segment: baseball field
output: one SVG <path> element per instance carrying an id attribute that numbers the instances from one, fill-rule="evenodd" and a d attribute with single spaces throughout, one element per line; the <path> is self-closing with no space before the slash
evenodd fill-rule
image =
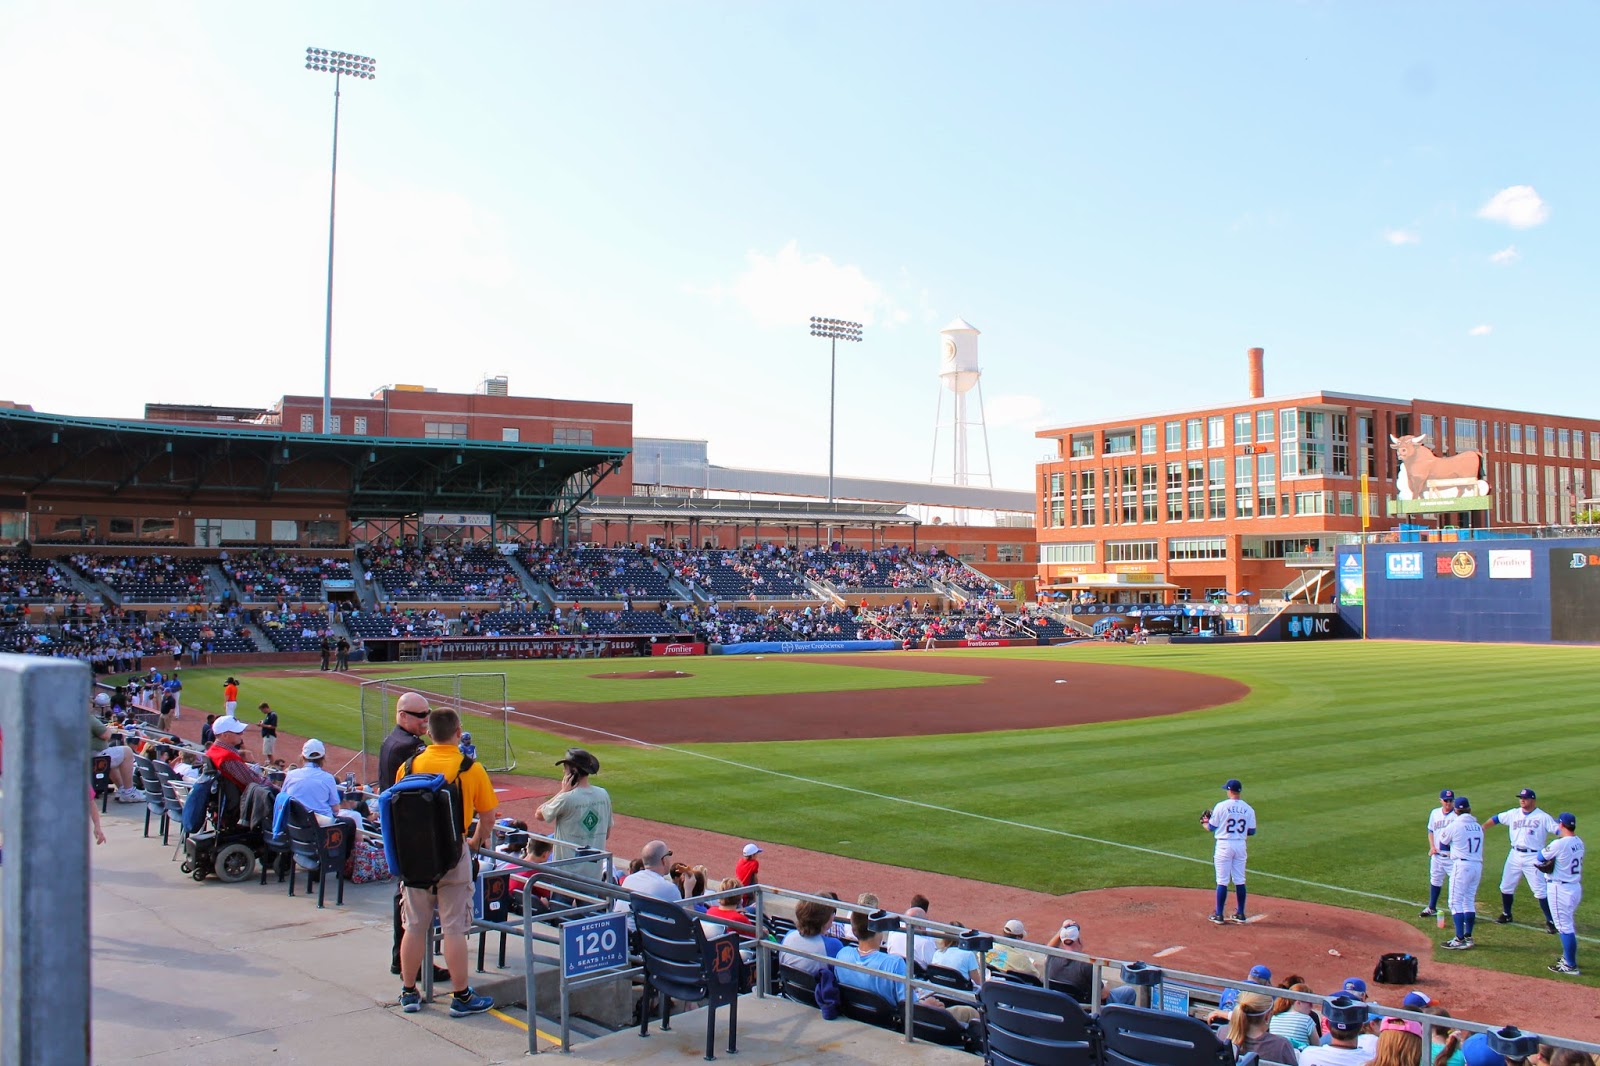
<path id="1" fill-rule="evenodd" d="M 1262 826 L 1250 849 L 1249 882 L 1255 893 L 1370 911 L 1435 931 L 1415 915 L 1426 895 L 1425 821 L 1443 786 L 1470 797 L 1480 820 L 1513 807 L 1517 788 L 1534 787 L 1545 810 L 1576 812 L 1581 836 L 1600 824 L 1591 781 L 1600 748 L 1600 677 L 1591 648 L 1341 642 L 1309 645 L 1095 646 L 981 651 L 523 663 L 427 664 L 410 673 L 503 671 L 508 675 L 518 773 L 554 778 L 553 759 L 574 742 L 596 751 L 618 812 L 663 822 L 1053 894 L 1129 885 L 1203 887 L 1213 883 L 1210 838 L 1197 824 L 1228 776 L 1241 778 Z M 242 679 L 241 712 L 270 699 L 286 732 L 356 748 L 360 740 L 357 681 L 403 675 L 406 670 L 371 667 L 348 679 L 311 670 L 186 670 L 185 708 L 216 711 L 227 672 Z M 1531 928 L 1492 926 L 1507 831 L 1489 828 L 1477 951 L 1444 954 L 1452 962 L 1545 976 L 1555 939 Z M 1586 907 L 1577 915 L 1588 953 L 1599 930 Z M 1525 885 L 1518 893 L 1518 920 L 1538 917 Z M 677 677 L 594 677 L 677 670 Z"/>

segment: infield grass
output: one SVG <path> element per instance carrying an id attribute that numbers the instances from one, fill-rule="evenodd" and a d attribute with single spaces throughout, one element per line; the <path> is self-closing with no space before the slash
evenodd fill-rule
<path id="1" fill-rule="evenodd" d="M 1535 787 L 1545 810 L 1578 813 L 1580 836 L 1599 813 L 1591 772 L 1600 754 L 1600 673 L 1594 648 L 1331 641 L 1313 645 L 1093 646 L 954 653 L 981 671 L 996 657 L 1115 663 L 1219 674 L 1248 684 L 1251 694 L 1232 705 L 1172 716 L 1040 730 L 904 738 L 683 746 L 671 749 L 597 745 L 617 810 L 660 821 L 1052 893 L 1134 884 L 1212 885 L 1210 837 L 1199 829 L 1199 813 L 1220 800 L 1222 780 L 1240 777 L 1262 827 L 1249 848 L 1252 891 L 1369 910 L 1414 921 L 1426 891 L 1425 821 L 1443 786 L 1471 797 L 1480 820 L 1512 807 L 1518 787 Z M 950 677 L 892 670 L 904 658 L 862 654 L 859 668 L 771 659 L 750 663 L 718 658 L 692 660 L 693 679 L 625 683 L 629 700 L 658 687 L 663 699 L 713 693 L 669 688 L 695 679 L 722 692 L 822 691 L 941 683 Z M 288 728 L 350 745 L 355 738 L 355 687 L 312 678 L 247 678 L 243 703 L 272 698 Z M 1542 975 L 1559 948 L 1545 933 L 1492 925 L 1507 831 L 1491 827 L 1480 904 L 1480 948 L 1450 961 Z M 591 663 L 512 664 L 514 699 L 526 683 L 547 699 L 576 699 L 583 673 L 602 672 Z M 544 773 L 542 754 L 564 749 L 565 739 L 516 726 L 513 740 L 523 764 Z M 1518 921 L 1532 922 L 1539 914 L 1525 885 L 1517 896 Z M 186 671 L 190 688 L 219 685 L 223 671 Z M 485 663 L 433 665 L 424 672 L 502 668 Z M 974 698 L 974 692 L 928 689 L 927 699 Z M 1600 927 L 1580 908 L 1579 935 L 1596 936 Z"/>

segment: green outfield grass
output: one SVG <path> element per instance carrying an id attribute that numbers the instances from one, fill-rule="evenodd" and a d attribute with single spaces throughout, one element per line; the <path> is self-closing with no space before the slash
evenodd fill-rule
<path id="1" fill-rule="evenodd" d="M 1414 921 L 1426 891 L 1425 820 L 1442 786 L 1472 797 L 1479 820 L 1511 807 L 1518 787 L 1535 787 L 1546 810 L 1577 812 L 1581 836 L 1600 815 L 1590 782 L 1600 737 L 1591 724 L 1600 704 L 1596 652 L 1587 648 L 1339 642 L 1311 645 L 1080 647 L 954 653 L 981 671 L 994 659 L 1021 658 L 1142 665 L 1224 675 L 1251 686 L 1251 695 L 1229 706 L 1161 718 L 1043 730 L 906 738 L 648 748 L 597 745 L 618 810 L 660 821 L 1053 893 L 1130 884 L 1210 885 L 1210 838 L 1199 829 L 1198 813 L 1221 799 L 1221 781 L 1237 775 L 1262 824 L 1250 850 L 1252 892 L 1365 909 Z M 687 667 L 696 679 L 627 684 L 627 699 L 648 687 L 661 697 L 940 684 L 948 675 L 903 674 L 892 654 L 866 656 L 851 668 L 787 660 L 695 659 Z M 355 688 L 320 678 L 253 678 L 245 678 L 241 704 L 272 699 L 290 730 L 353 743 Z M 1476 952 L 1450 954 L 1451 961 L 1540 975 L 1559 950 L 1554 936 L 1492 925 L 1507 833 L 1490 828 Z M 510 664 L 513 698 L 581 699 L 593 663 Z M 546 754 L 564 749 L 567 740 L 518 727 L 513 742 L 523 766 L 547 776 Z M 224 671 L 186 671 L 189 700 L 201 703 Z M 1525 887 L 1518 893 L 1517 918 L 1530 923 L 1539 913 Z M 1580 909 L 1579 934 L 1600 935 L 1600 926 Z M 973 698 L 974 692 L 928 690 L 927 699 Z"/>

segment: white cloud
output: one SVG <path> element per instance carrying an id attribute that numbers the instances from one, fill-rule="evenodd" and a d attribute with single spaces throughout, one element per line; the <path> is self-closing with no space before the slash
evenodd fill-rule
<path id="1" fill-rule="evenodd" d="M 1396 246 L 1419 244 L 1421 240 L 1420 235 L 1415 229 L 1391 229 L 1384 232 L 1384 239 L 1390 244 Z"/>
<path id="2" fill-rule="evenodd" d="M 771 256 L 754 250 L 746 254 L 746 269 L 728 284 L 693 290 L 718 299 L 730 297 L 744 308 L 756 323 L 766 328 L 804 326 L 812 315 L 843 318 L 869 325 L 893 326 L 909 322 L 912 313 L 896 304 L 881 284 L 867 277 L 858 266 L 838 264 L 827 255 L 802 253 L 793 240 Z"/>
<path id="3" fill-rule="evenodd" d="M 1494 327 L 1489 324 L 1481 324 L 1471 328 L 1468 332 L 1469 336 L 1486 336 L 1492 333 Z"/>
<path id="4" fill-rule="evenodd" d="M 1550 208 L 1531 185 L 1516 185 L 1500 190 L 1476 212 L 1480 218 L 1505 224 L 1517 229 L 1526 229 L 1542 224 L 1549 218 Z"/>
<path id="5" fill-rule="evenodd" d="M 1509 265 L 1518 261 L 1521 257 L 1515 246 L 1511 245 L 1505 248 L 1490 254 L 1490 262 L 1500 265 Z"/>

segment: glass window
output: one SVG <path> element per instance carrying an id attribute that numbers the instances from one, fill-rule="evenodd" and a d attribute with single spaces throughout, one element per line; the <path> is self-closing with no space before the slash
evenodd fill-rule
<path id="1" fill-rule="evenodd" d="M 1095 542 L 1079 542 L 1075 543 L 1044 544 L 1040 546 L 1042 562 L 1058 564 L 1075 563 L 1095 563 Z"/>
<path id="2" fill-rule="evenodd" d="M 1142 511 L 1141 520 L 1148 523 L 1159 521 L 1159 467 L 1154 464 L 1148 464 L 1142 467 Z"/>
<path id="3" fill-rule="evenodd" d="M 1220 448 L 1225 446 L 1225 418 L 1219 415 L 1207 417 L 1207 448 Z"/>
<path id="4" fill-rule="evenodd" d="M 1546 456 L 1556 456 L 1556 450 L 1555 431 L 1553 427 L 1546 427 L 1544 430 L 1544 449 L 1543 454 Z"/>
<path id="5" fill-rule="evenodd" d="M 553 443 L 557 444 L 589 446 L 593 445 L 593 429 L 557 428 L 553 432 Z M 1089 437 L 1091 452 L 1093 438 L 1091 433 Z"/>
<path id="6" fill-rule="evenodd" d="M 1572 430 L 1572 457 L 1580 460 L 1585 458 L 1584 447 L 1584 432 L 1580 430 Z"/>
<path id="7" fill-rule="evenodd" d="M 1277 512 L 1276 503 L 1276 456 L 1270 453 L 1256 456 L 1257 464 L 1257 480 L 1258 514 L 1263 517 L 1275 516 Z"/>
<path id="8" fill-rule="evenodd" d="M 1155 561 L 1158 559 L 1157 544 L 1156 540 L 1141 540 L 1139 541 L 1107 541 L 1106 546 L 1106 563 Z"/>
<path id="9" fill-rule="evenodd" d="M 1170 421 L 1165 423 L 1165 451 L 1177 451 L 1182 449 L 1182 424 L 1177 421 Z"/>
<path id="10" fill-rule="evenodd" d="M 1425 443 L 1434 448 L 1442 447 L 1434 433 L 1434 416 L 1424 413 L 1420 418 L 1420 435 L 1425 438 Z"/>
<path id="11" fill-rule="evenodd" d="M 467 439 L 467 424 L 453 423 L 425 422 L 424 426 L 426 439 Z"/>
<path id="12" fill-rule="evenodd" d="M 1515 423 L 1510 423 L 1508 428 L 1509 432 L 1508 450 L 1513 453 L 1522 453 L 1522 425 Z"/>
<path id="13" fill-rule="evenodd" d="M 1215 537 L 1171 538 L 1168 542 L 1168 560 L 1201 560 L 1226 558 L 1226 537 Z"/>
<path id="14" fill-rule="evenodd" d="M 1275 412 L 1272 410 L 1256 411 L 1256 441 L 1262 443 L 1268 443 L 1273 441 L 1276 435 L 1275 424 Z"/>
<path id="15" fill-rule="evenodd" d="M 1591 431 L 1589 435 L 1589 454 L 1592 459 L 1600 459 L 1600 432 Z"/>
<path id="16" fill-rule="evenodd" d="M 311 414 L 302 414 L 300 417 L 300 432 L 305 433 L 315 432 L 315 416 Z"/>
<path id="17" fill-rule="evenodd" d="M 1108 431 L 1105 436 L 1104 455 L 1128 454 L 1133 453 L 1135 449 L 1135 434 L 1132 428 Z"/>
<path id="18" fill-rule="evenodd" d="M 112 537 L 134 537 L 134 519 L 130 517 L 111 517 L 108 521 L 108 535 Z"/>
<path id="19" fill-rule="evenodd" d="M 328 432 L 333 433 L 338 433 L 342 432 L 341 424 L 342 422 L 342 416 L 337 414 L 331 414 L 329 417 L 329 427 Z"/>
<path id="20" fill-rule="evenodd" d="M 176 523 L 169 519 L 163 519 L 146 518 L 140 520 L 140 540 L 168 541 L 176 539 Z"/>
<path id="21" fill-rule="evenodd" d="M 1184 517 L 1183 486 L 1184 465 L 1179 462 L 1168 462 L 1166 466 L 1166 520 L 1170 522 L 1182 521 Z"/>
<path id="22" fill-rule="evenodd" d="M 1206 489 L 1205 466 L 1202 460 L 1191 460 L 1187 465 L 1187 484 L 1188 516 L 1189 520 L 1202 520 L 1205 516 L 1205 495 Z"/>
<path id="23" fill-rule="evenodd" d="M 1349 492 L 1339 492 L 1338 497 L 1339 515 L 1344 516 L 1354 516 L 1356 512 L 1355 507 L 1354 494 Z"/>
<path id="24" fill-rule="evenodd" d="M 1049 475 L 1048 487 L 1048 508 L 1046 526 L 1058 527 L 1064 525 L 1064 489 L 1065 479 L 1062 472 L 1054 472 Z"/>
<path id="25" fill-rule="evenodd" d="M 502 442 L 520 442 L 520 432 L 519 428 L 505 427 L 502 430 Z"/>
<path id="26" fill-rule="evenodd" d="M 1094 435 L 1090 433 L 1072 434 L 1070 455 L 1073 459 L 1092 457 L 1094 454 Z M 558 435 L 564 431 L 557 430 Z"/>
<path id="27" fill-rule="evenodd" d="M 1186 426 L 1187 448 L 1191 450 L 1198 450 L 1202 448 L 1204 440 L 1202 419 L 1197 418 L 1187 420 Z"/>
<path id="28" fill-rule="evenodd" d="M 1240 445 L 1253 443 L 1252 415 L 1248 412 L 1238 412 L 1233 415 L 1233 429 L 1234 445 Z"/>
<path id="29" fill-rule="evenodd" d="M 1146 455 L 1155 454 L 1157 441 L 1156 424 L 1151 423 L 1140 426 L 1140 435 L 1141 453 Z"/>
<path id="30" fill-rule="evenodd" d="M 353 416 L 353 432 L 357 435 L 366 435 L 368 431 L 368 421 L 366 416 Z"/>

